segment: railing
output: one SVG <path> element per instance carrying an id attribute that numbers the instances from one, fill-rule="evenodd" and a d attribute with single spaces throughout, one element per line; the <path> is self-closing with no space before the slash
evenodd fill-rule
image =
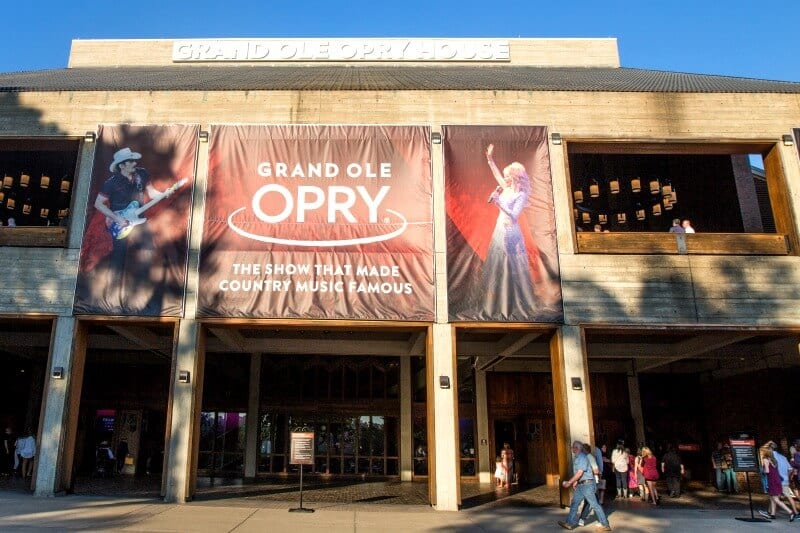
<path id="1" fill-rule="evenodd" d="M 787 237 L 783 234 L 737 233 L 697 233 L 691 234 L 635 232 L 612 232 L 608 233 L 586 232 L 577 232 L 578 252 L 596 254 L 682 254 L 705 255 L 786 255 L 790 253 Z"/>
<path id="2" fill-rule="evenodd" d="M 65 247 L 67 240 L 67 228 L 61 227 L 2 227 L 0 230 L 0 246 L 35 247 Z"/>

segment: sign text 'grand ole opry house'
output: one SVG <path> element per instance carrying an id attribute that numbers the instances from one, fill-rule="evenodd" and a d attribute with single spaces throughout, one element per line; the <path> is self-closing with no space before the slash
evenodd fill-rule
<path id="1" fill-rule="evenodd" d="M 67 69 L 0 74 L 0 365 L 3 423 L 17 434 L 31 427 L 41 445 L 31 487 L 41 497 L 79 489 L 96 471 L 98 445 L 117 450 L 119 476 L 149 476 L 166 501 L 183 502 L 203 492 L 207 478 L 292 479 L 301 468 L 290 460 L 290 433 L 313 432 L 313 458 L 303 472 L 319 480 L 382 479 L 427 483 L 426 501 L 440 510 L 458 510 L 466 484 L 490 483 L 502 445 L 514 447 L 521 484 L 555 484 L 570 473 L 570 441 L 680 446 L 697 479 L 704 479 L 713 443 L 739 430 L 784 443 L 800 435 L 790 399 L 800 372 L 800 142 L 800 83 L 621 68 L 615 39 L 226 39 L 220 40 L 74 40 Z"/>

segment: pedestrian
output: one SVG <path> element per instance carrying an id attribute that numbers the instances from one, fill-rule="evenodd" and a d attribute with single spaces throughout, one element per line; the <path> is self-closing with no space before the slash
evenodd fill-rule
<path id="1" fill-rule="evenodd" d="M 495 476 L 496 486 L 499 488 L 503 486 L 505 479 L 505 472 L 504 470 L 501 456 L 497 455 L 496 458 L 496 463 Z"/>
<path id="2" fill-rule="evenodd" d="M 762 471 L 767 475 L 768 493 L 770 500 L 769 507 L 769 511 L 759 510 L 758 513 L 767 518 L 775 519 L 776 507 L 780 507 L 789 514 L 789 521 L 793 522 L 797 515 L 779 499 L 783 492 L 781 480 L 773 450 L 769 445 L 761 446 L 760 452 Z"/>
<path id="3" fill-rule="evenodd" d="M 596 495 L 601 506 L 602 502 L 600 499 L 600 485 L 602 480 L 601 475 L 601 463 L 598 463 L 596 454 L 597 448 L 593 451 L 591 445 L 585 442 L 582 446 L 583 451 L 586 455 L 592 471 L 597 489 Z M 583 526 L 591 511 L 590 505 L 586 502 L 584 502 L 580 515 L 578 525 Z"/>
<path id="4" fill-rule="evenodd" d="M 722 453 L 722 472 L 726 487 L 729 494 L 733 494 L 738 493 L 738 482 L 736 477 L 736 473 L 733 468 L 733 459 L 732 452 L 729 446 L 724 446 Z"/>
<path id="5" fill-rule="evenodd" d="M 583 451 L 583 446 L 581 442 L 575 440 L 572 444 L 573 464 L 573 477 L 561 483 L 564 488 L 572 487 L 574 491 L 568 515 L 566 521 L 559 521 L 558 525 L 567 530 L 575 529 L 577 522 L 577 513 L 578 507 L 582 501 L 586 500 L 594 511 L 600 524 L 599 531 L 611 531 L 611 527 L 603 509 L 595 497 L 596 487 L 595 479 L 588 457 Z"/>
<path id="6" fill-rule="evenodd" d="M 630 448 L 625 448 L 625 450 L 628 455 L 629 460 L 628 465 L 628 497 L 630 498 L 634 496 L 634 494 L 638 495 L 639 486 L 637 474 L 638 474 L 636 466 L 637 460 L 637 456 L 631 453 Z"/>
<path id="7" fill-rule="evenodd" d="M 640 499 L 642 501 L 646 501 L 648 497 L 648 490 L 643 468 L 643 450 L 646 448 L 641 447 L 635 459 L 635 468 Z"/>
<path id="8" fill-rule="evenodd" d="M 686 232 L 681 224 L 681 220 L 677 218 L 676 218 L 672 220 L 672 225 L 669 230 L 670 233 L 678 233 L 682 234 Z"/>
<path id="9" fill-rule="evenodd" d="M 612 453 L 611 459 L 616 481 L 616 489 L 617 497 L 628 498 L 628 481 L 629 459 L 629 454 L 624 446 L 624 442 L 619 440 L 616 447 Z"/>
<path id="10" fill-rule="evenodd" d="M 508 488 L 513 481 L 514 471 L 514 452 L 509 443 L 505 442 L 501 451 L 501 458 L 505 477 L 502 486 Z"/>
<path id="11" fill-rule="evenodd" d="M 3 437 L 2 450 L 2 463 L 0 463 L 0 473 L 4 475 L 9 475 L 13 474 L 14 468 L 13 469 L 15 450 L 14 452 L 15 439 L 13 435 L 13 431 L 11 427 L 6 427 Z"/>
<path id="12" fill-rule="evenodd" d="M 682 223 L 682 226 L 684 230 L 684 233 L 688 234 L 692 234 L 695 233 L 695 229 L 692 227 L 691 222 L 689 219 L 684 219 Z"/>
<path id="13" fill-rule="evenodd" d="M 797 515 L 797 508 L 794 502 L 794 494 L 791 490 L 790 485 L 790 479 L 791 465 L 787 458 L 780 453 L 777 449 L 777 445 L 772 441 L 770 441 L 778 472 L 781 479 L 781 487 L 782 495 L 786 497 L 793 514 Z"/>
<path id="14" fill-rule="evenodd" d="M 17 439 L 15 447 L 16 447 L 16 453 L 21 457 L 21 475 L 24 479 L 32 476 L 34 459 L 36 452 L 36 442 L 30 427 L 28 427 L 20 438 Z"/>
<path id="15" fill-rule="evenodd" d="M 714 450 L 711 455 L 711 463 L 714 471 L 715 487 L 717 492 L 721 492 L 723 488 L 724 479 L 722 471 L 723 453 L 723 442 L 717 442 Z"/>
<path id="16" fill-rule="evenodd" d="M 670 497 L 675 498 L 679 497 L 681 492 L 681 479 L 684 474 L 684 467 L 674 445 L 669 445 L 667 451 L 662 459 L 661 468 L 666 478 Z"/>
<path id="17" fill-rule="evenodd" d="M 645 446 L 642 449 L 642 472 L 644 476 L 651 501 L 655 505 L 659 505 L 659 498 L 656 485 L 659 478 L 657 458 L 649 448 Z"/>

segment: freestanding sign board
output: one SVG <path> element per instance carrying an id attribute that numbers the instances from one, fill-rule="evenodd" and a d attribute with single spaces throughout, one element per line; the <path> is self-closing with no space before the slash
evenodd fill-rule
<path id="1" fill-rule="evenodd" d="M 314 432 L 291 432 L 290 437 L 290 464 L 305 465 L 314 465 Z"/>
<path id="2" fill-rule="evenodd" d="M 755 516 L 753 506 L 749 478 L 749 472 L 760 472 L 759 465 L 759 457 L 756 450 L 756 437 L 749 433 L 737 433 L 729 435 L 729 443 L 732 454 L 733 464 L 733 468 L 735 472 L 745 472 L 750 509 L 750 517 L 736 517 L 736 520 L 748 522 L 769 522 L 769 520 Z"/>
<path id="3" fill-rule="evenodd" d="M 733 460 L 733 467 L 735 472 L 759 472 L 758 457 L 756 451 L 755 439 L 752 435 L 745 433 L 730 435 L 730 444 Z"/>
<path id="4" fill-rule="evenodd" d="M 300 465 L 300 503 L 299 508 L 291 508 L 288 512 L 314 512 L 315 509 L 303 508 L 303 471 L 304 465 L 314 465 L 314 444 L 315 436 L 314 432 L 290 432 L 290 456 L 289 460 L 290 464 L 295 464 Z"/>

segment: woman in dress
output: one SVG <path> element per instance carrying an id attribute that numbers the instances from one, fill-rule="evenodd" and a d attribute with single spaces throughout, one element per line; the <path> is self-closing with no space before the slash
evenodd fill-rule
<path id="1" fill-rule="evenodd" d="M 658 505 L 659 499 L 656 484 L 659 478 L 657 459 L 651 450 L 646 446 L 642 448 L 642 472 L 644 476 L 651 500 L 654 505 Z"/>
<path id="2" fill-rule="evenodd" d="M 483 296 L 486 308 L 507 316 L 517 309 L 529 308 L 535 300 L 530 264 L 523 231 L 519 224 L 518 219 L 524 209 L 528 206 L 531 193 L 531 181 L 524 166 L 518 162 L 514 162 L 504 168 L 502 174 L 493 158 L 494 145 L 490 144 L 486 149 L 487 162 L 498 185 L 488 201 L 498 207 L 498 216 L 488 249 L 483 271 Z"/>
<path id="3" fill-rule="evenodd" d="M 782 482 L 780 474 L 777 467 L 777 462 L 775 458 L 771 447 L 765 446 L 760 449 L 762 471 L 767 475 L 767 492 L 770 498 L 769 509 L 769 518 L 775 519 L 776 506 L 779 506 L 789 514 L 789 521 L 793 522 L 796 516 L 789 507 L 784 504 L 780 498 L 783 493 Z M 764 514 L 761 510 L 759 513 Z"/>

